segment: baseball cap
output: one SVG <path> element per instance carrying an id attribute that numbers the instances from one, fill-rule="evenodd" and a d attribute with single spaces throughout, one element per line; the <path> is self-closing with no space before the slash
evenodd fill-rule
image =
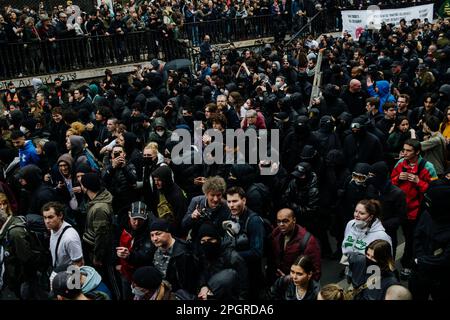
<path id="1" fill-rule="evenodd" d="M 131 218 L 140 219 L 146 220 L 148 217 L 147 208 L 146 204 L 141 201 L 135 201 L 137 202 L 133 202 L 131 208 L 129 215 Z"/>

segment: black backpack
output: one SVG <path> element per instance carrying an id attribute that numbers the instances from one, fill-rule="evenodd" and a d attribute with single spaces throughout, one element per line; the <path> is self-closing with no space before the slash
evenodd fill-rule
<path id="1" fill-rule="evenodd" d="M 25 216 L 19 216 L 21 222 L 13 225 L 8 228 L 8 235 L 11 230 L 15 228 L 24 228 L 30 236 L 30 244 L 31 250 L 34 256 L 33 263 L 34 267 L 38 270 L 43 272 L 47 271 L 51 265 L 51 254 L 49 249 L 50 245 L 50 231 L 46 227 L 44 221 L 43 216 L 38 215 L 34 214 L 29 214 Z"/>

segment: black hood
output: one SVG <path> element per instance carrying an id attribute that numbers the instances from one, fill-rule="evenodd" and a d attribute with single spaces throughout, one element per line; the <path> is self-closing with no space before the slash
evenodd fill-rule
<path id="1" fill-rule="evenodd" d="M 27 165 L 19 170 L 18 174 L 18 178 L 24 179 L 27 182 L 26 189 L 30 190 L 34 190 L 39 187 L 42 183 L 42 172 L 40 168 L 38 166 L 30 164 L 31 165 Z"/>
<path id="2" fill-rule="evenodd" d="M 440 93 L 444 94 L 445 98 L 446 101 L 450 101 L 450 84 L 445 84 L 440 87 L 439 92 Z"/>
<path id="3" fill-rule="evenodd" d="M 380 161 L 375 163 L 371 166 L 370 173 L 375 174 L 373 175 L 375 176 L 370 179 L 372 185 L 373 184 L 379 190 L 385 186 L 388 180 L 389 168 L 387 164 L 383 161 Z"/>
<path id="4" fill-rule="evenodd" d="M 369 164 L 365 163 L 356 163 L 355 168 L 354 166 L 353 172 L 354 172 L 365 175 L 367 176 L 369 173 L 371 169 L 371 166 Z"/>
<path id="5" fill-rule="evenodd" d="M 227 187 L 236 186 L 242 186 L 244 189 L 249 186 L 254 182 L 255 182 L 258 175 L 257 171 L 255 167 L 249 164 L 235 164 L 231 166 L 228 179 L 227 180 Z"/>
<path id="6" fill-rule="evenodd" d="M 346 166 L 346 160 L 342 150 L 334 149 L 332 150 L 330 150 L 326 156 L 326 164 L 329 166 L 342 167 Z"/>
<path id="7" fill-rule="evenodd" d="M 333 131 L 334 127 L 334 122 L 331 116 L 327 115 L 325 115 L 320 119 L 319 128 L 319 129 L 321 132 L 330 133 Z"/>
<path id="8" fill-rule="evenodd" d="M 124 140 L 124 149 L 127 155 L 127 156 L 131 156 L 131 154 L 136 147 L 137 143 L 137 137 L 134 133 L 130 132 L 127 132 L 123 134 Z"/>
<path id="9" fill-rule="evenodd" d="M 172 186 L 174 184 L 172 170 L 167 166 L 161 166 L 154 171 L 153 170 L 152 176 L 155 177 L 159 178 L 163 183 L 163 189 L 165 189 Z"/>

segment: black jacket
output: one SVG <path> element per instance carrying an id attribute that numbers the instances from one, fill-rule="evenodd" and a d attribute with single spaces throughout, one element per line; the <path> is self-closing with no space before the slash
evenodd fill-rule
<path id="1" fill-rule="evenodd" d="M 296 287 L 292 280 L 288 276 L 284 276 L 277 279 L 268 292 L 266 296 L 266 300 L 297 300 Z M 306 301 L 310 301 L 317 300 L 317 296 L 320 290 L 319 283 L 311 279 L 306 293 L 302 300 Z"/>

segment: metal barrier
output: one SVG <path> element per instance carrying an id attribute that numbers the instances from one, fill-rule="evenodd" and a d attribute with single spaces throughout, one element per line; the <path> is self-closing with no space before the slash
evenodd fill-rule
<path id="1" fill-rule="evenodd" d="M 268 37 L 273 35 L 273 16 L 269 15 L 265 15 L 263 16 L 254 16 L 243 18 L 223 19 L 206 21 L 191 23 L 185 23 L 181 31 L 181 38 L 188 39 L 190 40 L 193 46 L 198 46 L 202 41 L 204 35 L 209 34 L 212 43 L 223 43 L 235 41 L 241 41 L 259 38 L 260 37 Z"/>
<path id="2" fill-rule="evenodd" d="M 13 43 L 0 46 L 0 79 L 7 79 L 30 76 L 100 67 L 147 61 L 156 58 L 168 61 L 179 58 L 188 58 L 192 60 L 193 54 L 192 49 L 181 42 L 173 39 L 163 37 L 161 33 L 156 31 L 131 32 L 125 35 L 97 36 L 93 37 L 89 36 L 57 40 L 52 42 L 46 41 L 31 43 Z"/>

